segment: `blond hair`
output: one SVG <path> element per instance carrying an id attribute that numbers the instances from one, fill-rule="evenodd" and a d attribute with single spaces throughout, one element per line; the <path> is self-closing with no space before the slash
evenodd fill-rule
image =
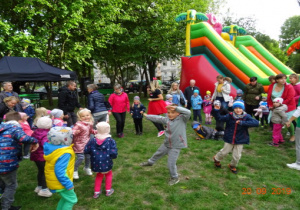
<path id="1" fill-rule="evenodd" d="M 156 89 L 158 89 L 160 90 L 160 86 L 158 82 L 158 80 L 154 80 L 150 82 L 150 88 L 153 93 Z"/>
<path id="2" fill-rule="evenodd" d="M 12 101 L 16 101 L 18 104 L 20 101 L 17 97 L 13 96 L 8 96 L 10 97 L 7 97 L 3 99 L 4 103 L 6 103 Z"/>
<path id="3" fill-rule="evenodd" d="M 35 118 L 33 123 L 35 126 L 39 118 L 46 116 L 48 116 L 48 111 L 47 109 L 43 107 L 40 107 L 36 109 L 35 112 Z"/>
<path id="4" fill-rule="evenodd" d="M 92 123 L 94 123 L 94 119 L 92 115 L 90 110 L 86 108 L 85 108 L 83 109 L 82 109 L 77 112 L 77 116 L 80 121 L 81 121 L 81 113 L 85 112 L 89 112 L 89 113 L 91 116 L 90 123 L 94 124 Z"/>
<path id="5" fill-rule="evenodd" d="M 169 94 L 173 94 L 171 93 L 175 90 L 173 90 L 173 87 L 176 83 L 178 86 L 180 85 L 176 82 L 173 82 L 171 85 L 171 87 L 168 92 Z M 179 87 L 178 87 L 176 91 L 179 95 L 180 94 L 180 90 Z"/>

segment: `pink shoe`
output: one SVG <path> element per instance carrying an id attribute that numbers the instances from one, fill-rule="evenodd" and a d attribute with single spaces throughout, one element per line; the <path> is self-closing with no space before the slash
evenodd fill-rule
<path id="1" fill-rule="evenodd" d="M 164 135 L 165 131 L 161 131 L 159 132 L 158 133 L 158 137 L 162 137 L 160 136 Z"/>

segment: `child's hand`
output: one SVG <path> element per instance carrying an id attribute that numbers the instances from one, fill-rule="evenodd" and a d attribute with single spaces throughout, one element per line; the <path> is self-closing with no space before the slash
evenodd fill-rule
<path id="1" fill-rule="evenodd" d="M 147 114 L 146 113 L 142 114 L 146 117 L 147 117 Z"/>
<path id="2" fill-rule="evenodd" d="M 240 120 L 238 120 L 237 119 L 236 124 L 240 124 Z"/>
<path id="3" fill-rule="evenodd" d="M 133 113 L 130 114 L 133 115 Z"/>
<path id="4" fill-rule="evenodd" d="M 35 144 L 31 144 L 30 147 L 30 152 L 33 152 L 37 150 L 39 146 L 39 144 L 37 143 Z"/>
<path id="5" fill-rule="evenodd" d="M 175 111 L 177 106 L 172 106 L 170 105 L 165 108 L 168 109 L 171 111 Z"/>
<path id="6" fill-rule="evenodd" d="M 150 101 L 152 101 L 152 98 L 147 99 Z"/>
<path id="7" fill-rule="evenodd" d="M 139 112 L 142 114 L 145 112 L 141 111 Z"/>
<path id="8" fill-rule="evenodd" d="M 80 132 L 80 130 L 75 130 L 74 134 L 79 134 Z"/>
<path id="9" fill-rule="evenodd" d="M 220 106 L 216 105 L 215 104 L 214 109 L 219 110 L 220 108 Z"/>

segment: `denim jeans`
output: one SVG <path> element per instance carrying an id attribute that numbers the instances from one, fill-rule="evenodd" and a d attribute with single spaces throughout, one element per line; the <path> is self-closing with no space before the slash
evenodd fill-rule
<path id="1" fill-rule="evenodd" d="M 13 171 L 6 174 L 0 174 L 0 179 L 1 185 L 4 185 L 5 187 L 3 195 L 1 201 L 2 210 L 8 210 L 11 206 L 14 201 L 14 195 L 15 195 L 18 184 L 17 183 L 17 169 Z"/>
<path id="2" fill-rule="evenodd" d="M 220 101 L 223 108 L 228 109 L 228 102 L 225 102 L 223 97 L 215 97 L 217 98 L 215 99 Z"/>
<path id="3" fill-rule="evenodd" d="M 73 170 L 78 171 L 79 166 L 80 166 L 84 159 L 85 161 L 85 168 L 90 168 L 90 156 L 89 154 L 77 153 L 76 154 L 77 158 L 75 162 L 75 169 Z"/>

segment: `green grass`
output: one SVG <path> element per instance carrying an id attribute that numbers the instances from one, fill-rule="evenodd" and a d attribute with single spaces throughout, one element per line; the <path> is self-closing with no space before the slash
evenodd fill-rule
<path id="1" fill-rule="evenodd" d="M 222 169 L 215 169 L 211 158 L 223 147 L 223 141 L 205 140 L 197 141 L 189 122 L 187 133 L 189 147 L 182 150 L 177 163 L 178 170 L 180 174 L 180 182 L 173 186 L 168 186 L 169 172 L 167 166 L 167 157 L 162 158 L 153 167 L 140 167 L 139 164 L 151 157 L 163 141 L 163 137 L 157 138 L 157 131 L 152 123 L 144 119 L 144 136 L 136 136 L 133 121 L 127 113 L 125 131 L 125 138 L 121 139 L 115 138 L 119 151 L 119 157 L 114 161 L 113 176 L 113 187 L 116 191 L 110 198 L 102 195 L 97 199 L 92 199 L 95 176 L 84 176 L 82 165 L 79 171 L 80 179 L 75 181 L 75 191 L 78 197 L 78 202 L 74 208 L 78 210 L 89 209 L 220 209 L 300 209 L 300 192 L 299 171 L 293 170 L 286 167 L 286 163 L 291 163 L 295 161 L 295 144 L 287 143 L 277 148 L 266 145 L 271 139 L 271 133 L 267 129 L 255 128 L 250 129 L 251 145 L 245 145 L 238 168 L 239 172 L 237 175 L 231 173 L 227 167 L 231 159 L 231 153 L 222 162 Z M 24 209 L 55 209 L 60 198 L 56 193 L 50 198 L 39 198 L 33 191 L 37 184 L 36 178 L 37 168 L 33 162 L 26 160 L 21 162 L 18 172 L 18 181 L 19 185 L 15 198 L 15 205 L 22 205 Z M 272 194 L 272 188 L 289 188 L 293 191 L 290 195 L 284 194 Z M 112 136 L 116 138 L 115 121 L 111 115 Z M 256 190 L 264 187 L 267 191 L 265 195 L 257 194 Z M 243 188 L 251 188 L 252 194 L 243 195 Z M 146 99 L 142 99 L 144 105 L 148 104 Z M 129 94 L 132 100 L 133 95 Z"/>

